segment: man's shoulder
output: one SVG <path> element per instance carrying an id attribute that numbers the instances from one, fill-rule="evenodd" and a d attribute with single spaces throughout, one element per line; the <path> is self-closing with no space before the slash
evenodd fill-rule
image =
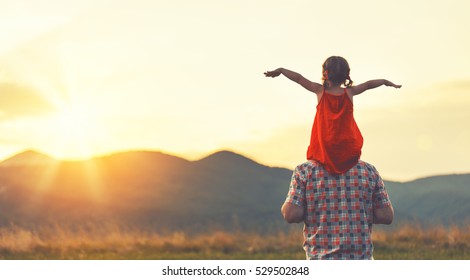
<path id="1" fill-rule="evenodd" d="M 366 176 L 374 180 L 381 180 L 381 178 L 380 174 L 374 165 L 371 164 L 367 162 L 360 160 L 359 160 L 358 164 L 354 167 L 358 169 L 356 173 L 361 173 Z"/>
<path id="2" fill-rule="evenodd" d="M 294 172 L 299 174 L 303 176 L 309 173 L 316 177 L 328 177 L 332 176 L 336 178 L 343 176 L 351 176 L 351 174 L 356 174 L 354 175 L 360 174 L 368 176 L 375 178 L 380 175 L 375 166 L 369 163 L 359 159 L 358 163 L 345 173 L 338 175 L 334 176 L 328 173 L 324 168 L 322 164 L 314 160 L 309 160 L 296 166 Z"/>
<path id="3" fill-rule="evenodd" d="M 375 169 L 374 165 L 371 164 L 362 160 L 359 160 L 356 166 L 361 166 L 359 167 L 370 169 L 372 169 L 376 170 Z"/>
<path id="4" fill-rule="evenodd" d="M 361 168 L 367 169 L 368 170 L 374 173 L 377 173 L 377 171 L 374 165 L 371 164 L 362 160 L 359 160 L 356 166 L 356 167 Z"/>
<path id="5" fill-rule="evenodd" d="M 314 160 L 309 160 L 307 161 L 302 163 L 296 166 L 296 170 L 315 169 L 320 169 L 320 170 L 324 169 L 322 164 Z M 359 162 L 352 168 L 366 169 L 374 171 L 376 171 L 376 170 L 375 166 L 369 163 L 362 160 L 357 161 Z"/>
<path id="6" fill-rule="evenodd" d="M 296 170 L 300 171 L 305 170 L 322 169 L 323 167 L 321 164 L 314 160 L 309 160 L 307 161 L 302 163 L 296 166 L 295 170 Z"/>
<path id="7" fill-rule="evenodd" d="M 294 171 L 295 176 L 305 179 L 315 177 L 323 177 L 328 175 L 327 171 L 324 168 L 320 163 L 313 160 L 310 160 L 297 165 Z"/>

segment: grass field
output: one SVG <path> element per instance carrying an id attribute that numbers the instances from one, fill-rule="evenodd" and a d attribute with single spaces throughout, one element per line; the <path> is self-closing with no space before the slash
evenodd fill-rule
<path id="1" fill-rule="evenodd" d="M 288 233 L 280 232 L 266 236 L 255 233 L 217 231 L 193 236 L 186 233 L 177 232 L 163 235 L 120 228 L 116 226 L 90 226 L 72 230 L 63 228 L 59 226 L 40 229 L 33 231 L 18 227 L 12 226 L 0 229 L 0 259 L 24 259 L 28 260 L 73 259 L 77 260 L 86 259 L 119 259 L 144 260 L 207 259 L 211 260 L 222 259 L 242 259 L 246 260 L 263 259 L 305 259 L 305 255 L 302 249 L 302 237 L 299 231 L 292 231 Z M 375 231 L 373 237 L 375 248 L 374 259 L 392 259 L 396 260 L 415 259 L 436 259 L 440 260 L 455 259 L 470 259 L 470 228 L 438 228 L 426 230 L 409 226 L 405 226 L 392 232 Z"/>

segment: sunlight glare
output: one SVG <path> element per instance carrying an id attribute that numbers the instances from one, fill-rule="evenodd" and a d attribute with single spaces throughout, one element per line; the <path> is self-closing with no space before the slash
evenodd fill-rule
<path id="1" fill-rule="evenodd" d="M 66 106 L 57 112 L 50 120 L 51 137 L 55 144 L 55 153 L 59 158 L 73 160 L 79 160 L 88 159 L 94 156 L 93 146 L 94 146 L 98 136 L 102 135 L 102 131 L 99 127 L 97 120 L 93 117 L 92 112 L 84 107 L 75 104 Z"/>

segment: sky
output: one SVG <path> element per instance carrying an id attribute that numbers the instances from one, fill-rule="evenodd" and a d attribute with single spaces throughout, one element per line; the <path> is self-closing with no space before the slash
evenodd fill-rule
<path id="1" fill-rule="evenodd" d="M 156 150 L 195 160 L 221 149 L 235 151 L 266 165 L 293 168 L 304 161 L 317 101 L 315 96 L 284 77 L 265 78 L 263 72 L 283 67 L 296 71 L 313 81 L 320 82 L 322 62 L 331 55 L 344 56 L 350 64 L 352 80 L 357 84 L 382 77 L 404 86 L 400 89 L 381 87 L 354 97 L 355 117 L 365 139 L 361 159 L 374 164 L 385 179 L 403 181 L 431 175 L 470 172 L 470 51 L 470 18 L 466 15 L 470 8 L 470 2 L 464 0 L 426 1 L 406 0 L 386 1 L 291 1 L 159 0 L 10 1 L 0 0 L 0 160 L 27 149 L 34 149 L 60 159 L 77 160 L 125 150 Z"/>

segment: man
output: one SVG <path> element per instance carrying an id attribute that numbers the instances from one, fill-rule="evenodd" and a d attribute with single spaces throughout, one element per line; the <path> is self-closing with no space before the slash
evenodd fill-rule
<path id="1" fill-rule="evenodd" d="M 360 160 L 355 166 L 345 173 L 338 175 L 331 175 L 317 161 L 308 161 L 297 166 L 293 174 L 287 198 L 281 209 L 284 219 L 289 223 L 297 223 L 304 222 L 304 249 L 306 253 L 307 259 L 373 259 L 373 246 L 371 238 L 372 224 L 391 224 L 394 216 L 393 208 L 381 177 L 373 165 Z"/>

